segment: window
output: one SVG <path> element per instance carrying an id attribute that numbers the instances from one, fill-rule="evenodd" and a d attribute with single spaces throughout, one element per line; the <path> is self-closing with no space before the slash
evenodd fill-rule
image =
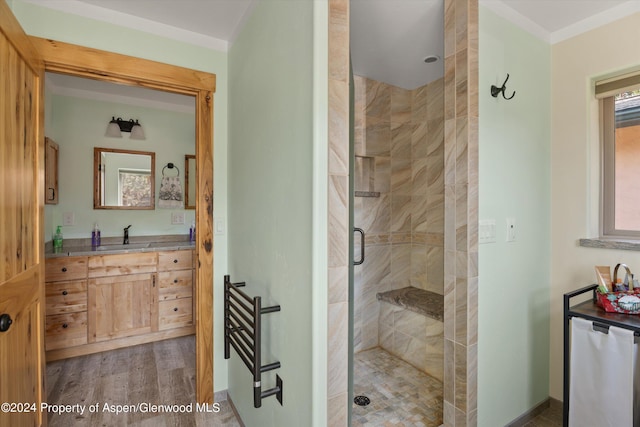
<path id="1" fill-rule="evenodd" d="M 600 100 L 602 153 L 602 175 L 601 198 L 602 222 L 601 231 L 602 237 L 617 237 L 640 238 L 640 73 L 596 83 L 596 95 Z"/>

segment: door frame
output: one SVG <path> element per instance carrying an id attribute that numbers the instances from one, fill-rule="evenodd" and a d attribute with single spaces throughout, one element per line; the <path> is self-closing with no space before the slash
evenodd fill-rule
<path id="1" fill-rule="evenodd" d="M 213 190 L 213 96 L 216 86 L 216 75 L 200 71 L 76 45 L 30 36 L 31 41 L 43 59 L 45 71 L 52 72 L 133 86 L 138 86 L 195 97 L 196 113 L 196 225 L 198 232 L 196 238 L 195 252 L 196 258 L 195 305 L 196 353 L 196 401 L 203 403 L 214 403 L 213 378 Z"/>

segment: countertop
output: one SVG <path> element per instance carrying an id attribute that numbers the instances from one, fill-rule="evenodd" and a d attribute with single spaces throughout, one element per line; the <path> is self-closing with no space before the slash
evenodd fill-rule
<path id="1" fill-rule="evenodd" d="M 97 247 L 91 247 L 91 239 L 64 239 L 62 249 L 54 251 L 51 241 L 45 244 L 45 258 L 52 258 L 70 256 L 88 256 L 114 254 L 132 253 L 195 249 L 195 243 L 189 241 L 189 235 L 159 235 L 157 236 L 147 236 L 131 237 L 129 244 L 123 246 L 121 237 L 108 237 L 102 238 L 101 245 Z"/>

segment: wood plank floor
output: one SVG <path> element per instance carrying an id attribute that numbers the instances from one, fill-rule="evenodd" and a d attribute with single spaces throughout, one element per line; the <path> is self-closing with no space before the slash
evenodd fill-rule
<path id="1" fill-rule="evenodd" d="M 49 405 L 77 405 L 72 412 L 59 414 L 48 412 L 48 425 L 52 427 L 61 426 L 150 426 L 169 427 L 212 426 L 231 427 L 241 426 L 227 401 L 218 402 L 220 411 L 215 414 L 216 405 L 209 407 L 210 412 L 197 411 L 195 400 L 195 336 L 189 336 L 52 362 L 47 365 L 47 401 Z M 106 410 L 105 405 L 141 405 L 133 412 L 116 414 L 113 406 Z M 151 405 L 184 405 L 177 413 L 147 407 Z M 90 405 L 97 405 L 97 410 L 90 412 Z M 83 415 L 78 412 L 83 405 L 85 409 Z"/>

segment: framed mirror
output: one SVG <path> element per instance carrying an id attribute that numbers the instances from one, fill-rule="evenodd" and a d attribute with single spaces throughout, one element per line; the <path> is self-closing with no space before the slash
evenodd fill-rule
<path id="1" fill-rule="evenodd" d="M 155 153 L 151 152 L 136 151 L 94 147 L 94 209 L 154 210 L 155 206 Z"/>
<path id="2" fill-rule="evenodd" d="M 195 155 L 185 155 L 185 209 L 195 209 L 196 203 L 196 159 Z"/>

